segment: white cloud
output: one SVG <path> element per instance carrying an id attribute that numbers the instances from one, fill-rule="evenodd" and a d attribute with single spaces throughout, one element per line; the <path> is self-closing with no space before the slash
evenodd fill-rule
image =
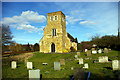
<path id="1" fill-rule="evenodd" d="M 73 24 L 78 21 L 82 20 L 83 19 L 77 18 L 75 18 L 71 16 L 66 16 L 67 23 Z"/>
<path id="2" fill-rule="evenodd" d="M 80 21 L 79 24 L 94 24 L 94 22 L 90 21 Z"/>
<path id="3" fill-rule="evenodd" d="M 89 21 L 81 21 L 80 24 L 84 24 L 88 22 Z"/>
<path id="4" fill-rule="evenodd" d="M 2 23 L 5 24 L 12 26 L 10 27 L 15 27 L 19 30 L 25 30 L 29 32 L 31 32 L 35 31 L 36 32 L 43 29 L 43 26 L 40 28 L 35 27 L 35 26 L 30 25 L 30 22 L 37 23 L 42 23 L 46 21 L 46 17 L 44 15 L 40 15 L 36 12 L 32 11 L 27 10 L 29 11 L 23 11 L 20 16 L 7 17 L 3 18 Z"/>

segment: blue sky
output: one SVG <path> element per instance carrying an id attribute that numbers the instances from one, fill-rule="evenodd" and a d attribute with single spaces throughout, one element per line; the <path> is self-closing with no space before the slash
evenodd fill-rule
<path id="1" fill-rule="evenodd" d="M 75 38 L 77 37 L 79 42 L 84 41 L 88 41 L 90 40 L 92 36 L 98 35 L 102 36 L 107 35 L 117 35 L 118 25 L 118 3 L 116 2 L 3 2 L 2 5 L 2 23 L 9 25 L 11 30 L 14 37 L 13 40 L 14 40 L 18 43 L 23 44 L 27 44 L 28 42 L 31 44 L 39 43 L 39 40 L 42 38 L 43 34 L 43 29 L 47 24 L 47 13 L 59 11 L 62 11 L 66 16 L 66 29 L 68 33 L 69 33 Z"/>

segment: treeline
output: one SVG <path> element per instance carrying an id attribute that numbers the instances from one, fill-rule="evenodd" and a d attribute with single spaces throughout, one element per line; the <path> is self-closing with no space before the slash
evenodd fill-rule
<path id="1" fill-rule="evenodd" d="M 9 45 L 4 45 L 3 50 L 3 52 L 22 52 L 29 51 L 27 52 L 32 51 L 39 51 L 39 44 L 37 43 L 36 42 L 33 46 L 32 44 L 30 45 L 29 43 L 25 45 L 26 44 L 22 45 L 24 44 L 13 43 Z"/>
<path id="2" fill-rule="evenodd" d="M 120 38 L 118 36 L 110 35 L 104 35 L 106 36 L 98 37 L 100 36 L 95 36 L 91 38 L 91 41 L 89 41 L 78 43 L 78 50 L 82 50 L 82 52 L 85 48 L 90 49 L 94 46 L 92 45 L 95 44 L 97 45 L 97 48 L 102 48 L 100 49 L 107 48 L 115 50 L 119 50 L 120 52 Z"/>

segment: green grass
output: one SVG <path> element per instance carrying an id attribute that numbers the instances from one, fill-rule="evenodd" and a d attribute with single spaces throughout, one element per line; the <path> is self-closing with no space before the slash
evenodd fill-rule
<path id="1" fill-rule="evenodd" d="M 34 53 L 34 56 L 28 60 L 34 63 L 33 64 L 34 69 L 40 69 L 41 75 L 42 73 L 42 78 L 70 78 L 70 76 L 74 74 L 74 70 L 71 70 L 71 67 L 83 67 L 83 65 L 81 65 L 77 64 L 78 60 L 76 60 L 75 61 L 74 56 L 76 53 L 66 54 L 50 54 L 38 53 Z M 109 67 L 112 68 L 112 64 L 110 62 L 108 63 L 93 63 L 94 58 L 95 59 L 98 59 L 99 56 L 107 56 L 110 58 L 108 59 L 114 60 L 119 58 L 115 57 L 112 56 L 118 56 L 118 51 L 112 51 L 108 53 L 94 54 L 93 54 L 90 56 L 89 57 L 93 59 L 89 60 L 85 60 L 86 59 L 84 58 L 89 56 L 84 55 L 87 53 L 81 52 L 81 56 L 80 57 L 84 59 L 84 64 L 85 63 L 88 63 L 89 65 L 89 69 L 84 70 L 86 71 L 90 71 L 92 73 L 91 76 L 93 78 L 105 78 L 103 77 L 111 78 L 115 78 L 116 76 L 115 77 L 115 73 L 114 71 L 110 69 L 106 69 L 105 67 Z M 13 70 L 11 69 L 10 64 L 11 59 L 7 60 L 3 60 L 2 67 L 2 71 L 3 75 L 2 73 L 3 78 L 28 78 L 28 70 L 27 70 L 25 65 L 23 61 L 18 61 L 18 65 L 19 67 L 17 69 Z M 54 71 L 54 63 L 55 61 L 58 62 L 61 60 L 59 59 L 74 59 L 71 61 L 66 60 L 65 65 L 61 66 L 61 70 L 59 71 Z M 48 65 L 42 65 L 43 61 L 44 62 L 48 63 Z M 49 73 L 44 73 L 47 71 Z"/>

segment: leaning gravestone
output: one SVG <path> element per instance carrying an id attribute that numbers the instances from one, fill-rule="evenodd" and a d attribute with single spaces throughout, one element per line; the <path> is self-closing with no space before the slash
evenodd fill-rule
<path id="1" fill-rule="evenodd" d="M 80 52 L 77 52 L 77 56 L 80 56 Z"/>
<path id="2" fill-rule="evenodd" d="M 97 51 L 96 50 L 92 50 L 92 54 L 97 54 Z"/>
<path id="3" fill-rule="evenodd" d="M 60 59 L 60 63 L 61 65 L 65 65 L 65 59 Z"/>
<path id="4" fill-rule="evenodd" d="M 104 48 L 104 53 L 108 53 L 108 49 L 106 48 Z"/>
<path id="5" fill-rule="evenodd" d="M 113 70 L 118 70 L 120 66 L 119 67 L 120 63 L 118 60 L 113 60 L 112 62 L 112 66 Z"/>
<path id="6" fill-rule="evenodd" d="M 83 58 L 79 58 L 79 64 L 83 64 Z"/>
<path id="7" fill-rule="evenodd" d="M 102 53 L 102 50 L 100 49 L 99 48 L 98 53 Z"/>
<path id="8" fill-rule="evenodd" d="M 60 70 L 60 62 L 54 62 L 54 70 Z"/>
<path id="9" fill-rule="evenodd" d="M 29 80 L 40 80 L 40 70 L 38 69 L 36 70 L 29 70 Z"/>
<path id="10" fill-rule="evenodd" d="M 88 69 L 88 63 L 85 63 L 83 68 Z"/>
<path id="11" fill-rule="evenodd" d="M 87 56 L 91 56 L 91 50 L 88 50 L 87 52 Z"/>
<path id="12" fill-rule="evenodd" d="M 12 69 L 15 69 L 17 66 L 16 61 L 12 61 L 11 64 Z"/>
<path id="13" fill-rule="evenodd" d="M 33 62 L 27 62 L 27 69 L 32 69 L 33 68 L 32 63 Z"/>
<path id="14" fill-rule="evenodd" d="M 104 63 L 104 62 L 108 62 L 108 56 L 102 56 L 100 57 L 99 58 L 99 62 Z"/>
<path id="15" fill-rule="evenodd" d="M 85 52 L 87 52 L 87 49 L 85 49 Z"/>

